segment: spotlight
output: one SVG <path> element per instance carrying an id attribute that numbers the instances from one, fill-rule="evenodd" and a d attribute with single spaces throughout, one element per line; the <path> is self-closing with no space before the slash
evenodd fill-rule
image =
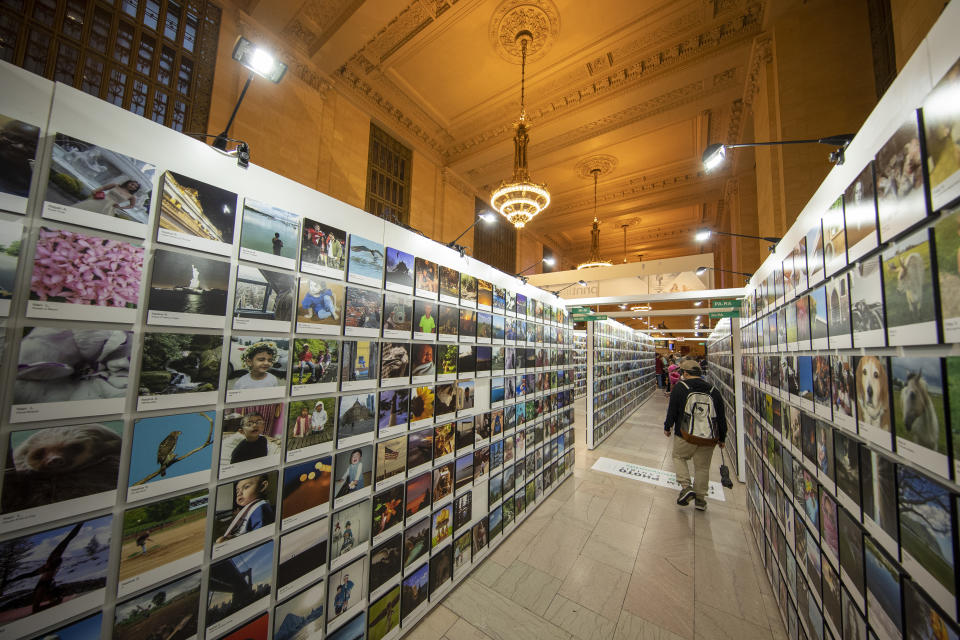
<path id="1" fill-rule="evenodd" d="M 284 76 L 287 70 L 287 65 L 277 60 L 270 52 L 241 36 L 236 42 L 232 54 L 233 59 L 241 63 L 244 67 L 274 83 L 278 83 Z"/>

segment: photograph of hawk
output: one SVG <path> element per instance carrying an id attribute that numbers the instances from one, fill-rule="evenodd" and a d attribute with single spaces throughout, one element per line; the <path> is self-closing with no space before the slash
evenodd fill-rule
<path id="1" fill-rule="evenodd" d="M 167 467 L 175 461 L 175 450 L 178 439 L 182 432 L 177 429 L 168 434 L 159 444 L 157 452 L 157 461 L 160 466 L 160 475 L 165 477 Z"/>

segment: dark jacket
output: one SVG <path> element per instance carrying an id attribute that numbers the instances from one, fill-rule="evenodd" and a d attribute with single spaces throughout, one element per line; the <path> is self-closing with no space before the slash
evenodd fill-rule
<path id="1" fill-rule="evenodd" d="M 680 428 L 684 409 L 688 395 L 692 391 L 710 392 L 717 415 L 717 427 L 718 441 L 724 444 L 727 432 L 727 425 L 723 398 L 715 387 L 711 393 L 712 385 L 703 379 L 699 377 L 695 378 L 686 378 L 674 386 L 670 396 L 668 409 L 664 426 L 665 431 L 673 430 L 675 436 L 680 437 Z"/>

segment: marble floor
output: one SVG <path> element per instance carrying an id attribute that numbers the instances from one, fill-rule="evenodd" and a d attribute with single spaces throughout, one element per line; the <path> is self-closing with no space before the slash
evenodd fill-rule
<path id="1" fill-rule="evenodd" d="M 786 636 L 747 521 L 744 484 L 726 491 L 726 502 L 710 501 L 706 513 L 675 505 L 676 491 L 590 470 L 598 456 L 671 470 L 670 441 L 661 431 L 667 400 L 658 393 L 594 451 L 586 450 L 582 399 L 577 406 L 576 439 L 576 467 L 573 476 L 551 494 L 501 545 L 405 637 L 411 640 L 501 640 L 524 639 L 641 640 L 718 639 L 785 640 Z M 712 465 L 712 479 L 719 480 L 717 454 Z"/>

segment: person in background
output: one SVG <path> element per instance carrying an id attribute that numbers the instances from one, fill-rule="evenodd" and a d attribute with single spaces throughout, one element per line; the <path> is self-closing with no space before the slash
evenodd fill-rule
<path id="1" fill-rule="evenodd" d="M 664 376 L 665 371 L 663 355 L 658 353 L 655 358 L 655 372 L 657 383 L 658 388 L 662 389 L 665 387 Z"/>
<path id="2" fill-rule="evenodd" d="M 669 395 L 676 384 L 680 381 L 681 377 L 679 366 L 676 362 L 675 358 L 672 354 L 669 359 L 669 363 L 667 369 L 668 384 L 667 385 L 667 394 Z"/>
<path id="3" fill-rule="evenodd" d="M 664 425 L 665 438 L 674 435 L 672 456 L 675 467 L 677 482 L 682 486 L 676 503 L 684 507 L 694 498 L 696 509 L 705 511 L 707 507 L 706 498 L 709 485 L 709 469 L 714 449 L 718 444 L 723 449 L 727 430 L 723 397 L 717 389 L 701 378 L 702 372 L 697 362 L 692 359 L 682 361 L 680 367 L 683 372 L 682 378 L 673 388 Z M 691 482 L 688 462 L 692 459 L 694 466 L 694 476 Z"/>

